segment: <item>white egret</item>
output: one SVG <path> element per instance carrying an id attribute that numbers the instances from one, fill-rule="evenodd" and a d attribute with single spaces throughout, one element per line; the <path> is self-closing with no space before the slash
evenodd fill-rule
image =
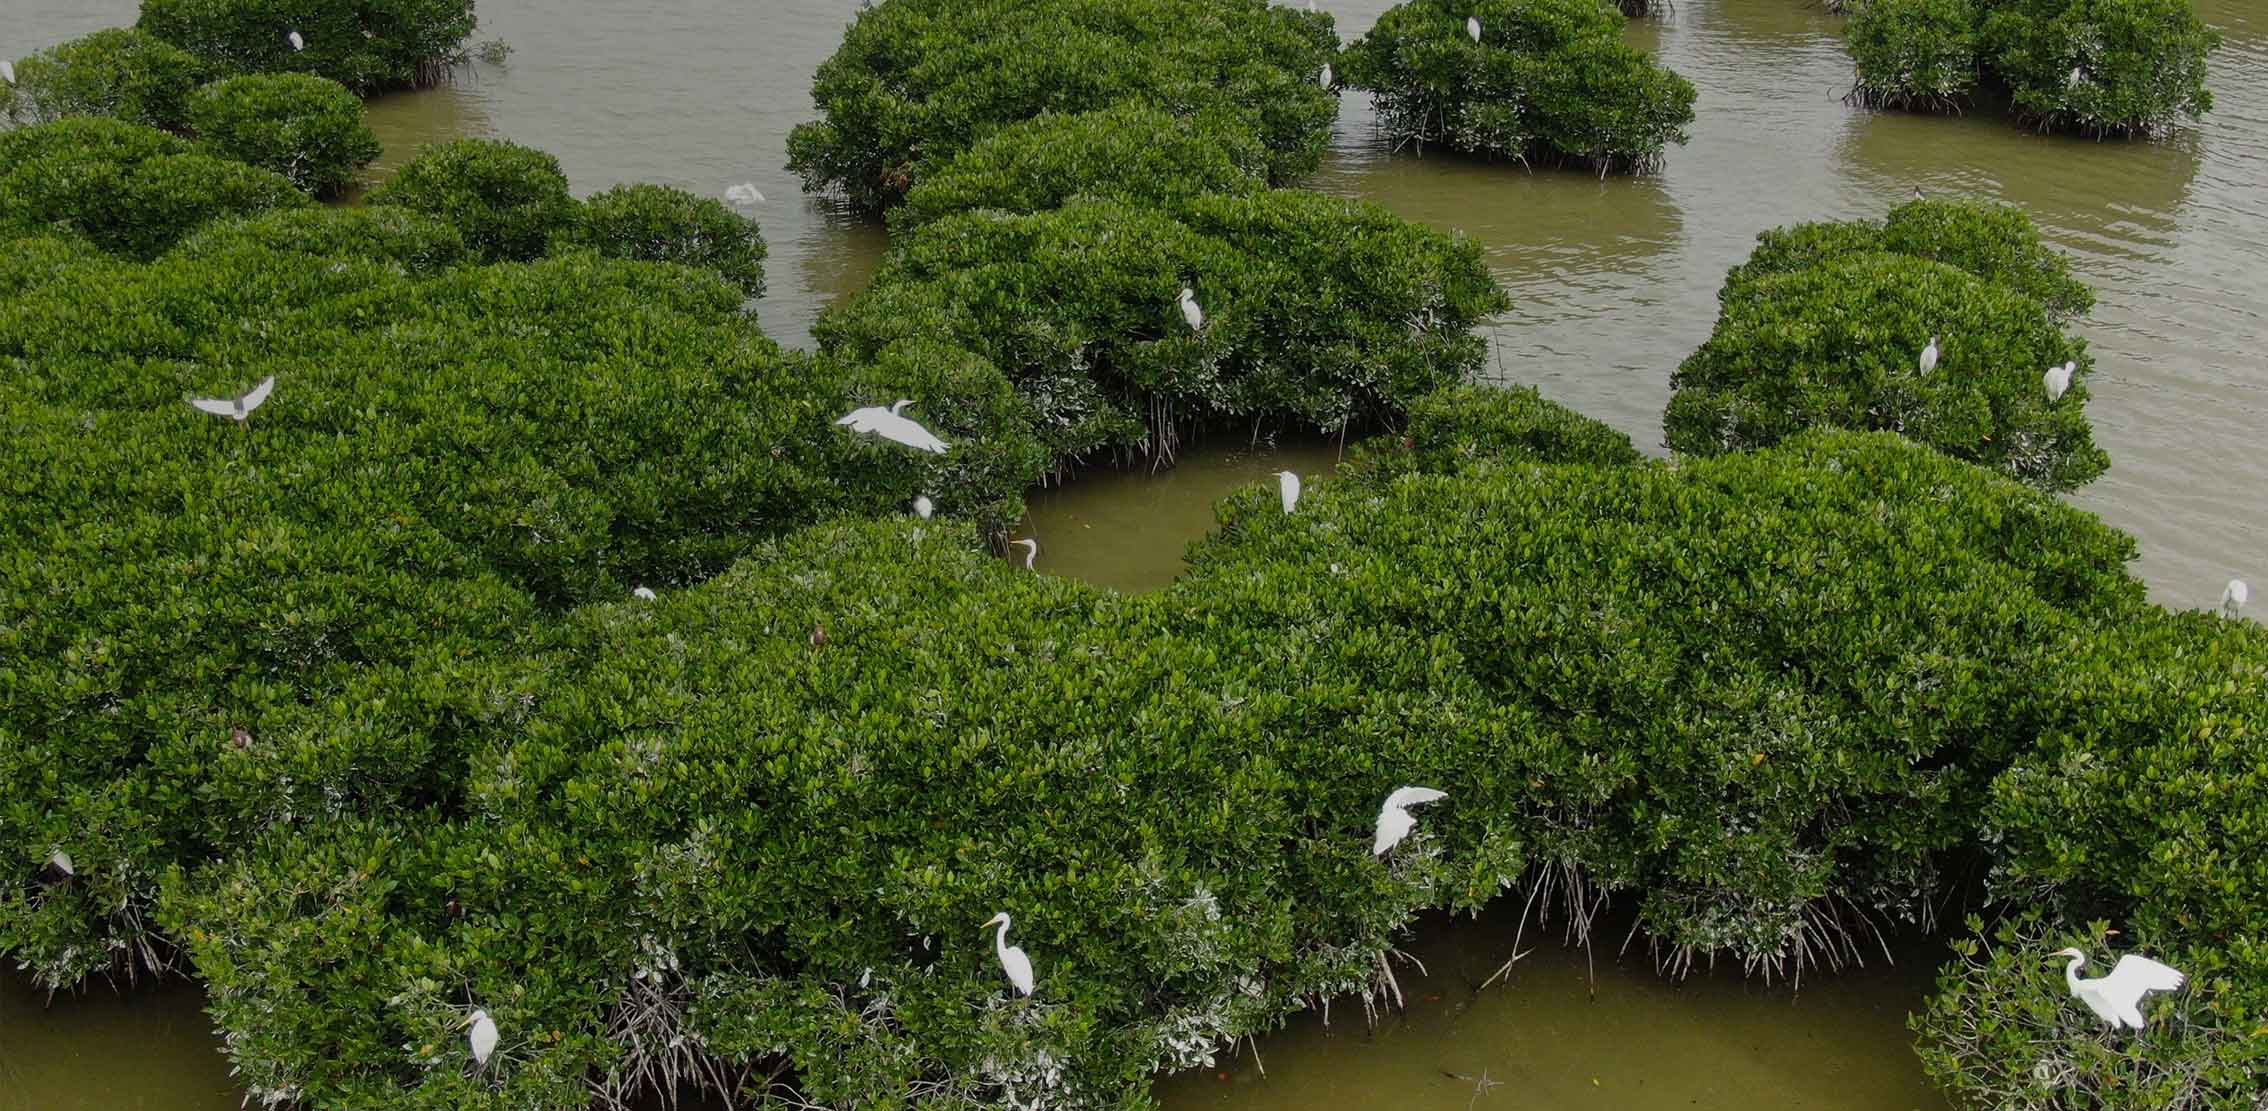
<path id="1" fill-rule="evenodd" d="M 296 53 L 305 49 L 305 42 L 299 31 L 293 30 L 287 33 L 287 40 Z"/>
<path id="2" fill-rule="evenodd" d="M 469 1046 L 478 1064 L 485 1065 L 497 1046 L 499 1038 L 499 1031 L 497 1026 L 484 1010 L 475 1009 L 469 1021 L 470 1029 L 468 1037 Z"/>
<path id="3" fill-rule="evenodd" d="M 2247 584 L 2242 579 L 2231 579 L 2225 588 L 2222 600 L 2222 608 L 2225 615 L 2232 618 L 2236 617 L 2248 601 L 2249 593 Z"/>
<path id="4" fill-rule="evenodd" d="M 2058 401 L 2069 388 L 2076 366 L 2075 361 L 2068 361 L 2060 366 L 2048 368 L 2044 376 L 2044 382 L 2049 402 Z"/>
<path id="5" fill-rule="evenodd" d="M 1921 201 L 1926 199 L 1925 195 L 1922 189 L 1918 185 L 1913 188 L 1912 200 Z"/>
<path id="6" fill-rule="evenodd" d="M 913 401 L 903 398 L 887 408 L 872 406 L 857 409 L 835 422 L 840 426 L 846 426 L 858 433 L 869 433 L 918 450 L 941 454 L 948 450 L 948 445 L 915 421 L 900 415 L 900 411 Z"/>
<path id="7" fill-rule="evenodd" d="M 250 414 L 264 403 L 273 391 L 276 379 L 272 375 L 265 378 L 244 394 L 234 398 L 212 399 L 192 398 L 189 404 L 201 411 L 232 419 L 240 423 L 246 421 Z"/>
<path id="8" fill-rule="evenodd" d="M 2069 958 L 2065 975 L 2070 992 L 2114 1030 L 2123 1026 L 2136 1030 L 2144 1029 L 2146 1019 L 2139 1007 L 2142 999 L 2147 993 L 2177 990 L 2185 983 L 2186 976 L 2178 970 L 2149 958 L 2131 954 L 2121 957 L 2106 976 L 2088 980 L 2079 979 L 2079 970 L 2087 964 L 2086 954 L 2078 948 L 2068 948 L 2053 954 L 2057 958 Z"/>
<path id="9" fill-rule="evenodd" d="M 1193 331 L 1201 330 L 1205 321 L 1205 315 L 1195 299 L 1192 288 L 1184 287 L 1179 295 L 1179 306 L 1186 322 Z"/>
<path id="10" fill-rule="evenodd" d="M 16 78 L 15 71 L 12 63 L 4 59 L 0 59 L 0 80 L 11 86 L 15 84 Z"/>
<path id="11" fill-rule="evenodd" d="M 1326 62 L 1322 67 L 1319 78 L 1320 87 L 1328 90 L 1334 86 L 1334 71 L 1330 63 Z"/>
<path id="12" fill-rule="evenodd" d="M 1406 786 L 1394 790 L 1386 799 L 1377 818 L 1374 842 L 1374 855 L 1383 855 L 1404 839 L 1415 826 L 1415 818 L 1407 812 L 1407 807 L 1446 798 L 1445 792 L 1431 788 Z"/>
<path id="13" fill-rule="evenodd" d="M 934 505 L 930 498 L 925 495 L 917 495 L 912 504 L 914 511 L 919 518 L 929 519 L 934 511 Z"/>
<path id="14" fill-rule="evenodd" d="M 2068 75 L 2067 80 L 2067 85 L 2078 85 L 2083 79 L 2083 75 L 2081 67 L 2075 65 Z"/>
<path id="15" fill-rule="evenodd" d="M 645 601 L 651 601 L 656 600 L 657 596 L 655 592 L 649 588 L 644 586 L 639 586 L 634 589 L 633 594 L 635 598 Z"/>
<path id="16" fill-rule="evenodd" d="M 724 191 L 724 199 L 729 203 L 745 206 L 755 206 L 765 203 L 765 198 L 753 183 L 744 182 L 730 186 Z"/>
<path id="17" fill-rule="evenodd" d="M 1009 546 L 1020 546 L 1026 548 L 1025 569 L 1034 570 L 1039 547 L 1038 542 L 1034 539 L 1027 538 L 1011 541 Z"/>
<path id="18" fill-rule="evenodd" d="M 1302 493 L 1302 482 L 1297 474 L 1288 470 L 1277 473 L 1283 511 L 1287 514 L 1293 513 Z"/>
<path id="19" fill-rule="evenodd" d="M 1469 16 L 1466 22 L 1465 27 L 1467 34 L 1475 43 L 1480 43 L 1482 36 L 1482 28 L 1477 16 Z"/>
<path id="20" fill-rule="evenodd" d="M 1031 960 L 1022 948 L 1008 945 L 1004 938 L 1011 924 L 1010 915 L 1004 910 L 985 923 L 983 929 L 989 929 L 995 925 L 1000 926 L 996 936 L 996 952 L 1000 963 L 1009 980 L 1019 993 L 1027 997 L 1033 994 L 1036 985 Z"/>
<path id="21" fill-rule="evenodd" d="M 1939 337 L 1934 334 L 1918 359 L 1919 374 L 1927 377 L 1937 366 L 1940 359 Z"/>
<path id="22" fill-rule="evenodd" d="M 72 877 L 76 875 L 75 864 L 68 852 L 58 847 L 52 854 L 48 862 L 48 867 L 63 877 Z"/>

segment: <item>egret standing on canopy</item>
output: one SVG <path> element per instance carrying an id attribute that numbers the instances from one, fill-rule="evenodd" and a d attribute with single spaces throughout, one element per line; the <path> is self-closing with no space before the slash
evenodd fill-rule
<path id="1" fill-rule="evenodd" d="M 1297 474 L 1287 470 L 1278 473 L 1280 493 L 1283 511 L 1287 514 L 1293 513 L 1302 493 L 1302 482 Z"/>
<path id="2" fill-rule="evenodd" d="M 1022 948 L 1006 945 L 1005 936 L 1011 924 L 1010 915 L 1004 910 L 985 923 L 983 929 L 1000 926 L 996 937 L 996 953 L 1006 976 L 1021 995 L 1030 997 L 1036 986 L 1031 960 Z"/>
<path id="3" fill-rule="evenodd" d="M 2069 388 L 2076 365 L 2075 361 L 2068 361 L 2060 366 L 2049 368 L 2043 377 L 2048 399 L 2051 403 L 2060 399 Z"/>
<path id="4" fill-rule="evenodd" d="M 1940 359 L 1939 337 L 1934 334 L 1918 359 L 1919 374 L 1927 377 L 1937 366 Z"/>
<path id="5" fill-rule="evenodd" d="M 2249 592 L 2247 584 L 2242 579 L 2231 579 L 2225 588 L 2222 600 L 2222 608 L 2225 616 L 2232 618 L 2237 617 L 2248 600 Z"/>
<path id="6" fill-rule="evenodd" d="M 857 409 L 837 421 L 837 425 L 850 427 L 854 432 L 875 434 L 893 442 L 927 452 L 942 454 L 948 450 L 948 445 L 915 421 L 900 416 L 900 410 L 914 402 L 902 398 L 888 408 L 873 406 Z"/>
<path id="7" fill-rule="evenodd" d="M 194 398 L 189 401 L 191 405 L 201 411 L 232 419 L 241 424 L 247 420 L 250 414 L 264 403 L 273 391 L 276 379 L 272 375 L 265 378 L 244 394 L 234 398 L 214 399 Z"/>
<path id="8" fill-rule="evenodd" d="M 15 71 L 12 63 L 4 59 L 0 59 L 0 81 L 12 86 L 15 84 L 16 78 Z"/>
<path id="9" fill-rule="evenodd" d="M 1202 330 L 1206 316 L 1195 300 L 1192 288 L 1185 287 L 1180 291 L 1179 306 L 1183 316 L 1189 327 L 1194 331 Z"/>
<path id="10" fill-rule="evenodd" d="M 1407 812 L 1407 807 L 1439 800 L 1446 797 L 1445 792 L 1431 788 L 1406 786 L 1395 790 L 1387 797 L 1377 818 L 1374 840 L 1374 855 L 1382 856 L 1405 838 L 1414 827 L 1415 818 Z"/>
<path id="11" fill-rule="evenodd" d="M 1475 43 L 1480 43 L 1482 36 L 1482 28 L 1477 16 L 1469 16 L 1466 22 L 1465 27 L 1467 34 Z"/>
<path id="12" fill-rule="evenodd" d="M 287 33 L 287 40 L 295 52 L 303 51 L 305 46 L 304 39 L 296 29 Z"/>
<path id="13" fill-rule="evenodd" d="M 2136 1030 L 2144 1029 L 2146 1019 L 2140 1008 L 2141 999 L 2148 993 L 2177 990 L 2187 980 L 2184 974 L 2160 962 L 2134 954 L 2121 957 L 2107 976 L 2081 981 L 2078 971 L 2087 964 L 2086 954 L 2078 948 L 2068 948 L 2054 954 L 2054 958 L 2069 958 L 2065 975 L 2070 992 L 2114 1030 L 2123 1026 Z"/>
<path id="14" fill-rule="evenodd" d="M 496 1048 L 499 1038 L 499 1029 L 484 1010 L 475 1009 L 469 1021 L 470 1029 L 468 1037 L 469 1045 L 477 1064 L 485 1065 Z"/>
<path id="15" fill-rule="evenodd" d="M 912 504 L 912 508 L 918 517 L 922 519 L 928 519 L 932 516 L 934 509 L 931 499 L 925 495 L 917 495 Z"/>

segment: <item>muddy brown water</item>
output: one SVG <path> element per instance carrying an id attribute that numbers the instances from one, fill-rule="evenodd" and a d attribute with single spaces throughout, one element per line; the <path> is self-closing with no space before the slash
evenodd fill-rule
<path id="1" fill-rule="evenodd" d="M 1373 200 L 1410 218 L 1474 236 L 1515 303 L 1491 328 L 1490 378 L 1532 385 L 1657 449 L 1670 372 L 1710 331 L 1720 279 L 1765 228 L 1798 221 L 1877 216 L 1913 191 L 1987 196 L 2025 207 L 2100 294 L 2096 310 L 2077 325 L 2099 359 L 2090 412 L 2113 469 L 2074 500 L 2141 539 L 2139 571 L 2164 605 L 2211 606 L 2229 576 L 2268 580 L 2268 275 L 2268 11 L 2252 0 L 2200 0 L 2199 9 L 2227 38 L 2213 65 L 2214 113 L 2164 142 L 2105 143 L 2028 135 L 1989 115 L 1950 119 L 1852 111 L 1836 99 L 1850 81 L 1836 20 L 1805 0 L 1684 0 L 1665 18 L 1634 23 L 1631 36 L 1699 86 L 1693 137 L 1654 178 L 1604 180 L 1393 152 L 1376 142 L 1363 98 L 1348 95 L 1329 161 L 1309 187 Z M 1252 1048 L 1157 1087 L 1166 1107 L 1235 1109 L 1728 1108 L 1901 1111 L 1941 1106 L 1915 1067 L 1902 1019 L 1926 991 L 1928 954 L 1787 990 L 1720 974 L 1666 983 L 1644 962 L 1545 946 L 1484 994 L 1466 985 L 1504 958 L 1504 923 L 1425 924 L 1412 943 L 1433 974 L 1403 973 L 1413 1008 L 1370 1031 L 1354 1011 L 1303 1019 Z M 772 248 L 760 320 L 784 344 L 805 344 L 818 313 L 865 285 L 886 246 L 882 232 L 826 198 L 806 196 L 784 168 L 787 130 L 810 115 L 808 81 L 857 11 L 857 0 L 484 0 L 477 40 L 501 36 L 516 49 L 504 66 L 474 65 L 453 87 L 375 100 L 370 118 L 386 143 L 381 175 L 429 142 L 466 135 L 502 136 L 556 153 L 580 194 L 629 181 L 662 181 L 709 194 L 748 180 L 767 196 L 757 213 Z M 11 978 L 0 983 L 0 1109 L 218 1111 L 238 1104 L 191 985 L 45 999 Z M 1090 475 L 1031 499 L 1045 569 L 1122 590 L 1170 581 L 1221 494 L 1287 467 L 1313 477 L 1333 465 L 1334 448 L 1310 442 L 1254 445 L 1230 436 L 1200 445 L 1174 472 Z M 4 0 L 0 54 L 12 57 L 134 18 L 134 0 Z M 1348 39 L 1368 28 L 1386 0 L 1326 4 Z"/>

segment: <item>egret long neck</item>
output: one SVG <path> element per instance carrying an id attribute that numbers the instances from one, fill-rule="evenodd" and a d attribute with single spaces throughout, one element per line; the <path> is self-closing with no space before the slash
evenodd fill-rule
<path id="1" fill-rule="evenodd" d="M 1001 915 L 999 922 L 999 927 L 996 933 L 996 952 L 1005 960 L 1008 947 L 1005 942 L 1005 935 L 1010 927 L 1011 922 L 1007 915 Z"/>
<path id="2" fill-rule="evenodd" d="M 2069 958 L 2066 971 L 2067 983 L 2073 992 L 2077 992 L 2080 986 L 2080 971 L 2088 961 L 2084 954 L 2076 954 Z"/>

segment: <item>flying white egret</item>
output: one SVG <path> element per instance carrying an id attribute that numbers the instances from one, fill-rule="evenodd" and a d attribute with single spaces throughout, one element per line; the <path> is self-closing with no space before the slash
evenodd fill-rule
<path id="1" fill-rule="evenodd" d="M 2123 1026 L 2136 1030 L 2144 1029 L 2146 1019 L 2140 1008 L 2141 999 L 2148 993 L 2177 990 L 2185 983 L 2186 976 L 2174 968 L 2146 957 L 2130 954 L 2121 957 L 2106 976 L 2088 980 L 2079 979 L 2079 970 L 2087 964 L 2087 955 L 2079 948 L 2068 948 L 2053 954 L 2057 958 L 2069 958 L 2065 975 L 2070 992 L 2114 1030 Z"/>
<path id="2" fill-rule="evenodd" d="M 1277 473 L 1283 510 L 1287 514 L 1293 513 L 1303 491 L 1300 477 L 1295 473 L 1287 470 Z"/>
<path id="3" fill-rule="evenodd" d="M 1195 299 L 1193 289 L 1184 286 L 1179 295 L 1179 306 L 1186 322 L 1193 331 L 1201 330 L 1205 321 L 1205 315 Z"/>
<path id="4" fill-rule="evenodd" d="M 985 923 L 983 929 L 989 929 L 995 925 L 1000 926 L 996 936 L 996 952 L 1000 963 L 1009 980 L 1019 993 L 1027 997 L 1033 994 L 1036 985 L 1031 960 L 1022 948 L 1008 945 L 1004 938 L 1011 924 L 1010 915 L 1004 910 Z"/>
<path id="5" fill-rule="evenodd" d="M 914 511 L 919 518 L 929 519 L 934 511 L 933 501 L 925 495 L 917 495 L 912 504 Z"/>
<path id="6" fill-rule="evenodd" d="M 1026 548 L 1025 569 L 1030 570 L 1035 569 L 1036 558 L 1039 550 L 1038 542 L 1034 539 L 1027 538 L 1011 541 L 1009 546 L 1020 546 Z"/>
<path id="7" fill-rule="evenodd" d="M 276 379 L 272 375 L 265 378 L 244 394 L 234 398 L 213 399 L 194 398 L 189 402 L 196 409 L 219 416 L 227 417 L 241 423 L 247 420 L 250 414 L 264 403 L 273 391 Z"/>
<path id="8" fill-rule="evenodd" d="M 1477 16 L 1469 16 L 1466 22 L 1465 27 L 1468 36 L 1476 43 L 1480 42 L 1482 37 L 1482 28 Z"/>
<path id="9" fill-rule="evenodd" d="M 16 78 L 15 71 L 12 63 L 4 59 L 0 59 L 0 80 L 11 86 L 15 84 Z"/>
<path id="10" fill-rule="evenodd" d="M 497 1046 L 499 1038 L 499 1031 L 497 1026 L 484 1010 L 475 1009 L 470 1019 L 469 1046 L 478 1064 L 485 1065 Z"/>
<path id="11" fill-rule="evenodd" d="M 1918 360 L 1919 373 L 1923 376 L 1930 374 L 1938 365 L 1940 358 L 1939 337 L 1933 334 L 1929 343 L 1922 352 Z"/>
<path id="12" fill-rule="evenodd" d="M 753 183 L 744 183 L 729 186 L 724 193 L 724 199 L 729 203 L 745 206 L 753 206 L 765 203 L 765 198 Z"/>
<path id="13" fill-rule="evenodd" d="M 2076 366 L 2075 361 L 2068 361 L 2064 364 L 2049 368 L 2044 374 L 2044 382 L 2049 402 L 2058 401 L 2069 388 Z"/>
<path id="14" fill-rule="evenodd" d="M 657 596 L 655 592 L 649 588 L 644 586 L 639 586 L 634 589 L 633 594 L 635 598 L 645 601 L 651 601 L 655 600 Z"/>
<path id="15" fill-rule="evenodd" d="M 306 43 L 300 33 L 296 29 L 287 33 L 287 40 L 295 52 L 303 51 Z"/>
<path id="16" fill-rule="evenodd" d="M 2232 618 L 2237 616 L 2248 600 L 2249 592 L 2247 584 L 2242 579 L 2231 579 L 2225 588 L 2222 600 L 2222 608 L 2225 615 Z"/>
<path id="17" fill-rule="evenodd" d="M 887 408 L 872 406 L 857 409 L 835 422 L 840 426 L 846 426 L 858 433 L 870 433 L 899 444 L 932 453 L 943 454 L 948 450 L 948 445 L 915 421 L 900 415 L 900 410 L 914 402 L 902 398 Z"/>
<path id="18" fill-rule="evenodd" d="M 64 877 L 72 877 L 76 875 L 75 863 L 66 850 L 59 848 L 52 853 L 47 865 L 57 873 Z"/>
<path id="19" fill-rule="evenodd" d="M 1377 818 L 1374 842 L 1374 855 L 1383 855 L 1404 839 L 1415 826 L 1415 818 L 1407 812 L 1407 807 L 1446 798 L 1445 792 L 1431 788 L 1406 786 L 1394 790 L 1386 799 Z"/>

